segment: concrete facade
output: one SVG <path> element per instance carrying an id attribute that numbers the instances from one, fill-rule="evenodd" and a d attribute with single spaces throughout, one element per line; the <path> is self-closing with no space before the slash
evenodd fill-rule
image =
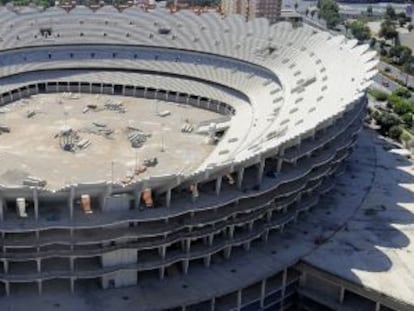
<path id="1" fill-rule="evenodd" d="M 239 16 L 224 17 L 211 13 L 198 16 L 190 12 L 171 14 L 166 11 L 142 12 L 134 8 L 116 12 L 106 6 L 95 13 L 78 6 L 67 14 L 56 9 L 24 15 L 0 11 L 0 20 L 9 31 L 1 31 L 0 102 L 2 106 L 33 95 L 64 92 L 116 95 L 170 101 L 220 113 L 229 126 L 210 155 L 193 173 L 153 176 L 125 184 L 113 183 L 109 180 L 65 185 L 59 189 L 4 185 L 0 186 L 0 292 L 6 297 L 33 290 L 40 294 L 55 286 L 75 295 L 86 287 L 99 290 L 126 287 L 167 288 L 165 300 L 153 302 L 156 307 L 146 309 L 174 308 L 184 310 L 286 310 L 293 306 L 299 284 L 300 274 L 294 266 L 305 251 L 290 253 L 280 259 L 276 251 L 269 255 L 265 249 L 276 244 L 288 226 L 294 227 L 299 218 L 318 204 L 322 196 L 332 190 L 335 180 L 344 170 L 344 163 L 351 155 L 361 128 L 367 101 L 365 92 L 375 72 L 376 59 L 366 46 L 357 46 L 355 41 L 308 29 L 292 29 L 289 24 L 270 25 L 268 20 L 258 18 L 247 23 Z M 22 197 L 28 202 L 28 218 L 20 219 L 16 212 L 16 199 Z M 93 214 L 84 214 L 78 202 L 83 194 L 90 195 Z M 154 206 L 145 208 L 142 194 L 149 189 L 153 193 Z M 200 299 L 200 291 L 186 291 L 188 284 L 206 287 L 207 295 Z M 217 283 L 195 285 L 194 278 L 201 276 Z M 260 269 L 253 269 L 254 258 L 260 258 Z M 339 76 L 337 58 L 345 60 Z M 216 270 L 228 280 L 214 279 Z M 242 252 L 252 260 L 239 262 Z M 53 28 L 51 37 L 43 30 Z M 258 243 L 263 250 L 256 253 Z"/>

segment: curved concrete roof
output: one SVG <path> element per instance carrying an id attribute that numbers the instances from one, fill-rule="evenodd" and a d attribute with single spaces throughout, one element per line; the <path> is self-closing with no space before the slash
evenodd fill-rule
<path id="1" fill-rule="evenodd" d="M 283 146 L 294 144 L 317 127 L 329 124 L 351 107 L 364 93 L 376 71 L 377 58 L 375 52 L 369 50 L 367 45 L 357 45 L 356 41 L 318 31 L 306 26 L 294 29 L 289 23 L 270 24 L 264 19 L 257 19 L 246 23 L 240 15 L 225 17 L 215 13 L 207 13 L 199 16 L 189 11 L 182 11 L 173 14 L 163 10 L 145 12 L 133 7 L 120 12 L 106 8 L 93 12 L 87 8 L 78 6 L 69 13 L 54 8 L 41 12 L 18 14 L 6 10 L 0 11 L 0 51 L 4 56 L 0 62 L 1 89 L 6 90 L 19 83 L 19 75 L 29 71 L 72 69 L 80 67 L 91 71 L 75 73 L 68 80 L 98 81 L 111 79 L 111 74 L 93 71 L 108 69 L 163 72 L 175 77 L 157 76 L 151 77 L 135 73 L 130 75 L 130 80 L 139 83 L 158 85 L 172 79 L 169 84 L 172 90 L 179 91 L 190 87 L 200 95 L 225 101 L 236 110 L 229 129 L 214 151 L 199 168 L 198 172 L 221 165 L 241 165 L 248 162 L 258 162 L 264 154 L 275 153 Z M 33 80 L 49 80 L 54 73 L 44 72 L 40 75 L 32 73 Z M 247 101 L 223 90 L 227 88 L 244 94 Z M 126 73 L 118 72 L 112 79 L 127 81 Z M 51 28 L 53 33 L 49 36 L 41 36 L 40 28 Z M 97 57 L 93 59 L 89 57 L 91 49 L 98 49 Z M 45 58 L 46 50 L 57 54 L 50 59 Z M 69 57 L 67 49 L 75 49 L 75 57 Z M 138 49 L 139 57 L 133 57 L 134 49 Z M 29 58 L 21 58 L 24 53 L 31 53 Z M 154 53 L 160 53 L 161 57 L 153 58 Z M 189 83 L 187 79 L 199 79 Z M 173 54 L 180 58 L 173 59 Z"/>

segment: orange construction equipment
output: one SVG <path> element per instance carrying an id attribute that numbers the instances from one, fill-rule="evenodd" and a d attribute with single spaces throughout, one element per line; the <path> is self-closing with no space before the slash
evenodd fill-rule
<path id="1" fill-rule="evenodd" d="M 152 192 L 150 188 L 145 188 L 142 194 L 142 199 L 144 202 L 146 207 L 153 207 L 154 204 L 153 203 Z"/>
<path id="2" fill-rule="evenodd" d="M 81 206 L 85 214 L 92 214 L 93 212 L 91 208 L 91 203 L 90 196 L 88 194 L 85 194 L 81 195 Z"/>

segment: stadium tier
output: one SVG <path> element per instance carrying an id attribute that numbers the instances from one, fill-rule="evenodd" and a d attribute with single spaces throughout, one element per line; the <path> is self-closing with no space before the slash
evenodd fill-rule
<path id="1" fill-rule="evenodd" d="M 194 167 L 188 150 L 182 157 L 183 169 L 169 170 L 165 159 L 163 169 L 152 174 L 151 164 L 145 165 L 146 173 L 123 180 L 107 174 L 95 175 L 92 161 L 83 169 L 82 156 L 75 159 L 81 173 L 70 169 L 68 164 L 59 158 L 44 160 L 47 147 L 30 149 L 25 143 L 18 146 L 18 155 L 1 140 L 14 133 L 14 126 L 0 136 L 0 157 L 15 159 L 0 171 L 0 227 L 1 237 L 0 270 L 0 294 L 9 295 L 31 287 L 41 294 L 51 287 L 65 287 L 68 293 L 78 291 L 86 284 L 97 284 L 96 290 L 161 283 L 177 274 L 191 278 L 206 277 L 229 262 L 237 261 L 240 246 L 246 254 L 255 254 L 255 240 L 266 241 L 318 203 L 320 196 L 331 189 L 354 145 L 362 124 L 367 101 L 366 90 L 376 72 L 377 56 L 366 45 L 305 26 L 294 28 L 288 23 L 270 24 L 261 18 L 248 22 L 238 15 L 224 17 L 216 13 L 196 14 L 190 11 L 169 12 L 162 10 L 145 12 L 133 7 L 122 11 L 106 6 L 96 11 L 78 5 L 69 12 L 56 7 L 41 12 L 27 8 L 16 12 L 0 9 L 0 100 L 3 117 L 22 106 L 29 112 L 18 127 L 27 127 L 27 137 L 34 142 L 42 133 L 29 130 L 38 116 L 30 116 L 31 98 L 54 96 L 76 97 L 74 102 L 89 98 L 139 99 L 154 105 L 173 104 L 177 107 L 186 107 L 200 116 L 209 113 L 209 117 L 198 124 L 198 131 L 204 129 L 212 147 Z M 267 302 L 289 298 L 289 285 L 297 280 L 297 275 L 284 267 L 272 268 L 252 262 L 246 263 L 265 270 L 230 284 L 216 283 L 214 293 L 206 294 L 209 309 L 236 310 L 264 308 Z M 160 309 L 201 303 L 193 310 L 202 310 L 202 299 L 190 292 L 185 296 L 160 301 Z M 138 124 L 143 121 L 131 108 L 122 114 Z M 251 286 L 252 298 L 236 291 Z M 49 167 L 34 174 L 36 162 Z M 22 165 L 26 158 L 34 158 L 33 167 Z M 170 147 L 163 154 L 181 149 L 179 144 Z M 227 306 L 227 299 L 235 290 L 235 300 Z M 98 112 L 89 112 L 90 118 L 99 121 Z M 55 161 L 61 181 L 52 173 Z M 95 143 L 81 155 L 99 147 Z M 251 255 L 258 260 L 265 260 L 263 255 Z M 81 102 L 78 109 L 84 109 L 87 103 Z M 96 172 L 99 165 L 100 154 L 96 159 Z"/>

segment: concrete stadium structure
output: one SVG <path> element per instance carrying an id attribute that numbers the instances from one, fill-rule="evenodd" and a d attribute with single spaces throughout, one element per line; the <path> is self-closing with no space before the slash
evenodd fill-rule
<path id="1" fill-rule="evenodd" d="M 95 12 L 83 7 L 76 7 L 68 13 L 56 7 L 40 13 L 27 8 L 15 13 L 2 8 L 0 14 L 0 104 L 5 105 L 36 94 L 64 92 L 118 95 L 175 102 L 218 112 L 231 124 L 214 149 L 196 171 L 186 174 L 153 176 L 124 185 L 105 180 L 87 183 L 68 184 L 60 188 L 19 186 L 3 184 L 0 190 L 0 226 L 1 238 L 0 269 L 0 293 L 7 296 L 23 290 L 34 289 L 41 294 L 54 287 L 64 288 L 69 293 L 93 284 L 102 289 L 141 285 L 148 281 L 168 287 L 168 279 L 176 273 L 196 280 L 226 268 L 227 264 L 238 260 L 240 249 L 249 255 L 254 272 L 228 284 L 211 281 L 215 290 L 202 298 L 192 293 L 167 298 L 148 309 L 183 308 L 198 310 L 277 310 L 290 308 L 300 274 L 290 266 L 298 259 L 297 253 L 282 266 L 266 265 L 266 257 L 256 250 L 255 241 L 267 241 L 318 203 L 320 196 L 332 189 L 334 179 L 342 172 L 344 160 L 350 155 L 361 127 L 367 101 L 365 92 L 376 72 L 376 54 L 358 42 L 305 27 L 294 29 L 287 23 L 270 24 L 263 18 L 246 23 L 241 16 L 223 17 L 214 13 L 198 15 L 188 11 L 173 14 L 160 10 L 144 12 L 132 7 L 120 13 L 112 7 L 104 7 Z M 29 217 L 22 220 L 16 216 L 16 199 L 22 197 L 30 202 Z M 82 194 L 90 194 L 94 216 L 83 215 L 77 202 Z M 156 208 L 143 208 L 141 198 L 143 189 L 152 189 Z M 48 219 L 51 210 L 60 214 L 59 220 Z"/>

